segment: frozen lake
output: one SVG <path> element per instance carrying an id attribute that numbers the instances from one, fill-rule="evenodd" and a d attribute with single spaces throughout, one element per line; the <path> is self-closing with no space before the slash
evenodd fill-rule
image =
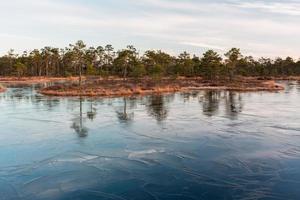
<path id="1" fill-rule="evenodd" d="M 300 84 L 288 82 L 285 91 L 274 93 L 263 92 L 251 93 L 219 92 L 206 91 L 131 98 L 64 98 L 48 97 L 37 94 L 36 86 L 24 87 L 16 86 L 8 88 L 7 92 L 0 94 L 0 200 L 57 200 L 115 199 L 120 200 L 195 199 L 199 200 L 232 199 L 300 199 Z"/>

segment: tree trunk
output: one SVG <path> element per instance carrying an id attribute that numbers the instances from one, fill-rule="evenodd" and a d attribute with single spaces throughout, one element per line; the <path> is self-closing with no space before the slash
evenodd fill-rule
<path id="1" fill-rule="evenodd" d="M 126 81 L 127 73 L 127 67 L 126 65 L 124 69 L 123 80 Z"/>
<path id="2" fill-rule="evenodd" d="M 80 64 L 79 69 L 79 86 L 81 89 L 82 83 L 82 68 Z"/>

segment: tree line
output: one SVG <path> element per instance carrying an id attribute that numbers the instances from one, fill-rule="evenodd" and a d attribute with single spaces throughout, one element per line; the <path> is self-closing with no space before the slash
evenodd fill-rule
<path id="1" fill-rule="evenodd" d="M 200 76 L 210 80 L 221 79 L 232 80 L 236 75 L 249 76 L 262 76 L 266 77 L 273 76 L 293 76 L 300 75 L 300 60 L 296 61 L 289 57 L 284 59 L 280 58 L 273 60 L 269 58 L 265 58 L 255 59 L 251 56 L 243 56 L 239 48 L 233 48 L 223 55 L 211 50 L 206 51 L 201 57 L 184 52 L 177 56 L 172 56 L 160 50 L 148 50 L 142 56 L 134 46 L 128 46 L 124 50 L 115 51 L 112 45 L 101 46 L 97 47 L 87 47 L 83 41 L 79 41 L 74 44 L 70 44 L 67 48 L 59 49 L 60 48 L 45 47 L 40 50 L 36 49 L 29 52 L 25 51 L 20 55 L 15 54 L 12 49 L 5 55 L 0 58 L 0 76 L 67 76 L 90 75 L 113 76 L 139 78 L 147 76 L 155 78 L 166 77 L 175 77 L 180 76 L 193 77 Z"/>

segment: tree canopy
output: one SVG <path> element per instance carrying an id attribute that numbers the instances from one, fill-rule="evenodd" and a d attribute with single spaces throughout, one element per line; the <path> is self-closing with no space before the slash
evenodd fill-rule
<path id="1" fill-rule="evenodd" d="M 118 76 L 124 78 L 131 77 L 140 78 L 146 76 L 154 77 L 175 76 L 185 76 L 189 77 L 200 76 L 210 80 L 217 79 L 232 79 L 235 75 L 252 76 L 287 76 L 300 75 L 300 61 L 296 61 L 290 57 L 284 58 L 277 58 L 273 60 L 269 58 L 265 58 L 255 59 L 250 56 L 243 56 L 239 48 L 232 48 L 223 56 L 212 50 L 209 50 L 199 57 L 195 55 L 191 55 L 186 51 L 177 56 L 173 56 L 160 50 L 150 50 L 142 54 L 133 46 L 128 46 L 124 50 L 115 51 L 112 45 L 93 47 L 89 47 L 81 40 L 74 44 L 70 44 L 68 47 L 61 49 L 47 46 L 39 50 L 35 49 L 29 52 L 25 51 L 20 55 L 15 54 L 12 49 L 5 55 L 0 58 L 0 76 L 68 76 L 87 75 Z"/>

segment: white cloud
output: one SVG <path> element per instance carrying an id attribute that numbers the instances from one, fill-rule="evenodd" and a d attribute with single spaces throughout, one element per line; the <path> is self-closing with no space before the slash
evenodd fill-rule
<path id="1" fill-rule="evenodd" d="M 196 5 L 198 5 L 198 3 L 196 2 L 192 3 L 187 1 L 180 1 L 162 0 L 142 0 L 138 2 L 138 4 L 150 6 L 153 6 L 165 9 L 172 9 L 187 10 L 191 11 L 192 10 L 197 10 L 201 9 L 201 7 Z M 131 0 L 132 2 L 135 0 Z"/>
<path id="2" fill-rule="evenodd" d="M 255 1 L 249 2 L 245 1 L 247 2 L 238 2 L 237 5 L 238 7 L 243 8 L 251 9 L 255 9 L 267 12 L 282 14 L 288 15 L 292 15 L 299 16 L 300 14 L 300 3 L 298 2 L 290 2 L 286 1 L 282 2 L 275 2 Z"/>
<path id="3" fill-rule="evenodd" d="M 20 39 L 27 40 L 38 41 L 42 39 L 34 37 L 29 36 L 21 35 L 8 34 L 4 34 L 0 33 L 0 38 L 13 39 L 18 39 L 22 40 Z"/>
<path id="4" fill-rule="evenodd" d="M 38 48 L 45 44 L 55 44 L 63 45 L 74 41 L 69 40 L 82 39 L 94 44 L 103 43 L 136 43 L 138 48 L 145 49 L 149 48 L 149 43 L 154 46 L 176 52 L 184 50 L 194 51 L 198 46 L 197 54 L 206 49 L 211 48 L 222 52 L 234 46 L 243 49 L 247 53 L 251 53 L 261 56 L 270 55 L 274 57 L 288 53 L 294 56 L 300 55 L 300 42 L 298 38 L 300 31 L 300 23 L 298 19 L 300 12 L 299 3 L 292 1 L 287 2 L 261 1 L 241 1 L 233 0 L 221 1 L 148 0 L 135 1 L 131 0 L 111 0 L 115 3 L 119 2 L 123 6 L 113 7 L 102 1 L 100 6 L 94 6 L 76 3 L 72 1 L 44 0 L 13 0 L 1 2 L 0 13 L 0 22 L 4 28 L 0 30 L 1 53 L 11 48 L 21 49 L 25 47 L 27 49 Z M 277 13 L 281 13 L 279 21 Z"/>
<path id="5" fill-rule="evenodd" d="M 195 42 L 183 41 L 184 42 L 180 42 L 180 44 L 193 46 L 198 47 L 200 47 L 208 49 L 220 50 L 224 51 L 227 49 L 224 47 L 219 46 L 206 43 Z"/>

